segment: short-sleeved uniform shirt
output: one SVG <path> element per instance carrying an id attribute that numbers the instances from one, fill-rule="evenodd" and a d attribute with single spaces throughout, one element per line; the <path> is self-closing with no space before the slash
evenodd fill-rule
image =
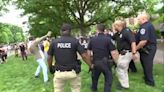
<path id="1" fill-rule="evenodd" d="M 77 52 L 79 52 L 81 54 L 85 52 L 85 49 L 82 47 L 77 39 L 70 36 L 61 36 L 61 38 L 56 39 L 51 43 L 48 53 L 48 55 L 55 56 L 56 64 L 57 65 L 73 65 L 77 63 Z"/>
<path id="2" fill-rule="evenodd" d="M 116 38 L 117 46 L 118 51 L 127 50 L 131 50 L 131 43 L 134 42 L 135 42 L 135 37 L 132 32 L 129 28 L 124 28 L 119 34 L 117 40 Z"/>
<path id="3" fill-rule="evenodd" d="M 116 49 L 112 42 L 111 43 L 111 38 L 106 36 L 105 34 L 101 33 L 99 33 L 98 36 L 93 37 L 90 41 L 88 45 L 88 49 L 93 51 L 93 59 L 95 60 L 99 60 L 105 58 L 103 57 L 109 58 L 110 54 L 110 51 L 112 51 Z"/>
<path id="4" fill-rule="evenodd" d="M 153 45 L 151 44 L 156 45 L 157 41 L 156 43 L 156 38 L 155 29 L 153 25 L 149 22 L 147 22 L 141 25 L 137 34 L 136 40 L 137 38 L 137 43 L 139 43 L 139 41 L 146 40 L 148 41 L 147 45 Z"/>
<path id="5" fill-rule="evenodd" d="M 115 41 L 117 41 L 119 37 L 120 33 L 119 35 L 119 32 L 116 32 L 111 38 Z"/>

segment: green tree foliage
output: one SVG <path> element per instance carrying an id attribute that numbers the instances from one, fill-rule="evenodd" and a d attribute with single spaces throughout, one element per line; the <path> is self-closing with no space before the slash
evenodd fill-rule
<path id="1" fill-rule="evenodd" d="M 22 28 L 19 27 L 14 25 L 8 24 L 6 24 L 0 23 L 0 43 L 14 43 L 23 41 L 24 39 Z"/>
<path id="2" fill-rule="evenodd" d="M 147 13 L 152 14 L 160 14 L 164 13 L 164 9 L 163 11 L 164 7 L 163 5 L 160 9 L 156 9 L 157 5 L 162 4 L 164 4 L 164 0 L 143 0 L 145 8 L 144 8 Z"/>
<path id="3" fill-rule="evenodd" d="M 4 12 L 8 11 L 6 7 L 7 3 L 8 4 L 10 0 L 0 0 L 0 17 Z"/>
<path id="4" fill-rule="evenodd" d="M 15 0 L 14 4 L 15 4 L 20 8 L 25 10 L 23 15 L 29 15 L 29 23 L 31 27 L 30 29 L 30 33 L 35 36 L 40 36 L 44 34 L 48 31 L 53 31 L 54 35 L 56 35 L 59 33 L 60 27 L 62 23 L 67 22 L 71 23 L 74 27 L 76 29 L 80 29 L 81 34 L 83 34 L 86 32 L 86 28 L 87 28 L 97 23 L 105 23 L 109 21 L 113 21 L 116 17 L 128 17 L 134 15 L 140 10 L 144 8 L 144 3 L 143 5 L 142 0 Z"/>

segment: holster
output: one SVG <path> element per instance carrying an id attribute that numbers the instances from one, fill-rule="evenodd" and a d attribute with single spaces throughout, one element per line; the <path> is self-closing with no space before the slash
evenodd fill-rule
<path id="1" fill-rule="evenodd" d="M 50 70 L 49 68 L 51 74 L 54 74 L 56 70 L 56 68 L 54 64 L 51 68 L 50 66 Z"/>
<path id="2" fill-rule="evenodd" d="M 99 60 L 94 60 L 94 63 L 95 67 L 96 67 L 103 71 L 107 70 L 108 68 L 110 71 L 113 64 L 113 61 L 111 59 L 104 57 L 103 59 Z"/>
<path id="3" fill-rule="evenodd" d="M 145 46 L 145 47 L 140 49 L 141 54 L 142 53 L 146 53 L 145 54 L 149 55 L 150 51 L 149 53 L 150 48 L 151 50 L 150 46 Z"/>
<path id="4" fill-rule="evenodd" d="M 77 65 L 75 67 L 75 69 L 74 69 L 77 74 L 79 74 L 81 71 L 81 64 L 82 64 L 80 60 L 77 60 Z"/>
<path id="5" fill-rule="evenodd" d="M 104 59 L 103 57 L 103 60 L 109 69 L 111 70 L 111 69 L 114 64 L 114 63 L 113 59 L 110 59 L 105 57 Z"/>

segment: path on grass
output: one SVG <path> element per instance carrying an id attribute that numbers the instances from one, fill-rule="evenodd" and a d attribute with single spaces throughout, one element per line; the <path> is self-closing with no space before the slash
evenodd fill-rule
<path id="1" fill-rule="evenodd" d="M 158 41 L 157 48 L 158 48 L 154 59 L 155 62 L 153 63 L 157 63 L 164 64 L 164 41 L 163 43 L 159 42 Z"/>

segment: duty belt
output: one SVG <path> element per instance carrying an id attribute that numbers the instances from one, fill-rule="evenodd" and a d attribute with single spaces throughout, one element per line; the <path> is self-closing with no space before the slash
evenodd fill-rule
<path id="1" fill-rule="evenodd" d="M 129 50 L 123 50 L 118 52 L 120 53 L 118 54 L 124 55 L 129 52 L 132 52 Z"/>
<path id="2" fill-rule="evenodd" d="M 58 71 L 63 71 L 61 72 L 66 71 L 70 71 L 74 70 L 74 67 L 72 66 L 67 66 L 57 65 L 55 70 Z"/>

